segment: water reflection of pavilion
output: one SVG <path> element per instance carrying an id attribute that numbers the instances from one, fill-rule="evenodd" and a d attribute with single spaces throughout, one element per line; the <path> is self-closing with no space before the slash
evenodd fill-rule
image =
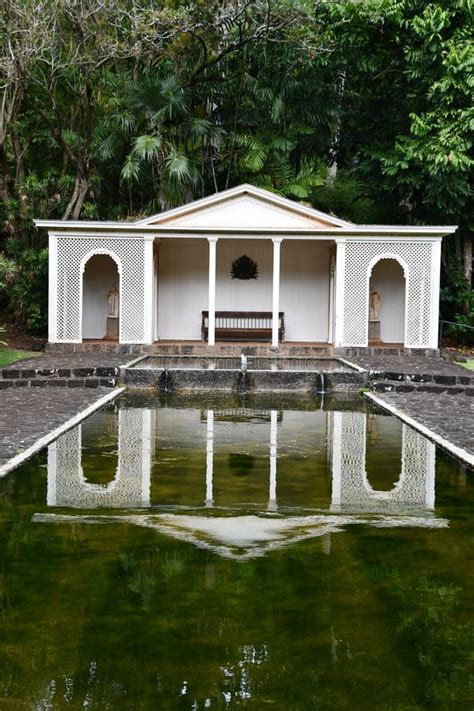
<path id="1" fill-rule="evenodd" d="M 398 512 L 408 510 L 428 511 L 434 509 L 435 489 L 435 445 L 404 423 L 401 430 L 400 470 L 398 479 L 389 490 L 375 490 L 370 483 L 366 465 L 370 416 L 363 412 L 330 411 L 325 413 L 327 454 L 332 480 L 332 491 L 330 507 L 331 512 L 360 511 L 375 513 Z M 116 435 L 117 446 L 115 475 L 109 483 L 101 484 L 88 481 L 84 473 L 82 458 L 83 423 L 67 432 L 48 447 L 48 505 L 53 506 L 86 508 L 107 507 L 121 507 L 134 508 L 150 506 L 151 473 L 157 437 L 157 416 L 164 411 L 144 408 L 122 408 L 108 417 L 118 424 Z M 269 457 L 268 476 L 268 507 L 276 510 L 278 494 L 278 429 L 283 420 L 283 412 L 275 410 L 209 410 L 200 413 L 200 419 L 206 421 L 206 435 L 202 445 L 206 450 L 205 480 L 203 484 L 203 502 L 207 507 L 214 504 L 214 455 L 216 443 L 215 422 L 249 423 L 252 427 L 252 437 L 267 441 Z"/>
<path id="2" fill-rule="evenodd" d="M 278 479 L 279 431 L 290 413 L 275 410 L 230 412 L 221 410 L 192 411 L 205 427 L 205 438 L 201 433 L 203 454 L 205 449 L 205 475 L 202 480 L 201 507 L 187 515 L 180 512 L 161 512 L 151 509 L 151 482 L 156 443 L 164 426 L 166 409 L 122 408 L 108 417 L 116 431 L 116 468 L 114 478 L 106 484 L 92 483 L 85 475 L 82 458 L 82 440 L 84 424 L 70 430 L 48 448 L 48 487 L 47 502 L 49 507 L 143 509 L 139 511 L 110 515 L 106 518 L 148 527 L 234 558 L 251 557 L 288 543 L 341 530 L 351 523 L 364 523 L 380 527 L 395 525 L 433 527 L 446 526 L 447 522 L 434 516 L 435 486 L 435 445 L 405 424 L 401 425 L 399 479 L 387 490 L 377 490 L 371 485 L 367 470 L 368 450 L 374 435 L 370 416 L 363 412 L 343 411 L 320 412 L 320 423 L 324 428 L 325 456 L 331 479 L 331 500 L 323 511 L 286 511 L 284 516 L 278 516 Z M 214 475 L 215 449 L 219 444 L 218 422 L 230 422 L 232 427 L 251 427 L 250 436 L 259 442 L 266 441 L 268 449 L 267 503 L 263 510 L 245 515 L 220 515 L 214 499 L 215 479 Z M 183 436 L 192 430 L 192 423 L 185 424 L 185 411 L 179 411 L 175 422 L 182 422 Z M 50 520 L 55 518 L 41 515 L 36 520 Z M 173 434 L 179 442 L 180 432 Z M 388 424 L 391 418 L 383 418 Z"/>

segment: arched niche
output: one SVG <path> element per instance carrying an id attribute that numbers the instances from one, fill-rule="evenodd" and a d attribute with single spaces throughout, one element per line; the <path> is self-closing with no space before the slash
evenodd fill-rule
<path id="1" fill-rule="evenodd" d="M 369 281 L 369 341 L 396 344 L 404 344 L 405 340 L 406 306 L 406 271 L 398 259 L 383 256 L 372 265 Z M 376 308 L 371 309 L 372 302 Z"/>
<path id="2" fill-rule="evenodd" d="M 109 253 L 92 254 L 83 264 L 82 307 L 82 339 L 99 339 L 118 340 L 120 331 L 120 272 L 118 263 Z M 117 291 L 118 306 L 116 318 L 109 318 L 109 293 L 114 287 Z"/>

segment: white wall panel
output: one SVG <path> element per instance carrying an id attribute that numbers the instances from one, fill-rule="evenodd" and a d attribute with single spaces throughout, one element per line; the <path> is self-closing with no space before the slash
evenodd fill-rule
<path id="1" fill-rule="evenodd" d="M 331 242 L 283 241 L 282 245 L 281 264 L 280 310 L 285 312 L 286 340 L 294 341 L 327 342 L 328 336 L 329 302 L 329 286 L 330 254 Z"/>
<path id="2" fill-rule="evenodd" d="M 159 248 L 158 305 L 158 334 L 160 339 L 183 340 L 201 340 L 201 311 L 207 310 L 208 292 L 208 240 L 173 240 L 169 239 L 162 241 Z"/>
<path id="3" fill-rule="evenodd" d="M 216 310 L 249 311 L 272 311 L 272 279 L 273 245 L 271 240 L 260 241 L 244 240 L 222 240 L 217 243 L 217 272 L 216 295 Z M 256 262 L 258 267 L 258 278 L 246 280 L 232 279 L 231 274 L 232 262 L 245 254 Z"/>

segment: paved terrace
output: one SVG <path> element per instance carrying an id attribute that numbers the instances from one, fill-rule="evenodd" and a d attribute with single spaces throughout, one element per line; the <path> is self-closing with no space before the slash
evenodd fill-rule
<path id="1" fill-rule="evenodd" d="M 362 367 L 366 370 L 370 371 L 390 373 L 419 374 L 432 374 L 461 376 L 469 376 L 471 371 L 447 359 L 439 357 L 430 357 L 414 355 L 400 355 L 382 354 L 378 353 L 371 355 L 348 355 L 344 356 L 345 359 Z"/>
<path id="2" fill-rule="evenodd" d="M 0 465 L 12 457 L 27 449 L 38 439 L 44 436 L 111 391 L 104 387 L 99 387 L 93 390 L 89 389 L 36 388 L 32 389 L 13 387 L 0 392 Z"/>

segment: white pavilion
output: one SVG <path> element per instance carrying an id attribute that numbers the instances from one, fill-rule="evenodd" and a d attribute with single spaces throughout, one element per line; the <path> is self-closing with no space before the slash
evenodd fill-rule
<path id="1" fill-rule="evenodd" d="M 411 226 L 357 225 L 250 185 L 242 185 L 136 222 L 36 220 L 36 225 L 49 231 L 49 343 L 71 344 L 115 340 L 120 344 L 150 345 L 159 342 L 206 342 L 211 347 L 221 340 L 267 340 L 275 350 L 282 343 L 325 344 L 328 348 L 367 347 L 370 343 L 391 344 L 412 349 L 436 349 L 438 345 L 439 289 L 442 237 L 455 231 L 456 226 Z"/>

